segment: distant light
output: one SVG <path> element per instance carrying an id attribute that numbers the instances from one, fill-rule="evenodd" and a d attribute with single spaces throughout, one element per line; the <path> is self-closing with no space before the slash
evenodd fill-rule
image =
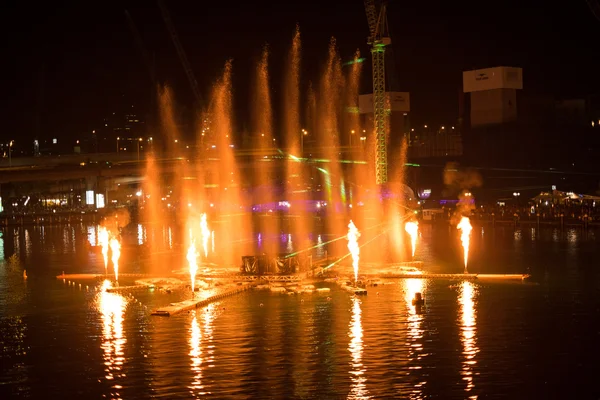
<path id="1" fill-rule="evenodd" d="M 176 143 L 178 143 L 178 140 L 176 139 L 173 141 Z"/>
<path id="2" fill-rule="evenodd" d="M 52 141 L 53 144 L 57 144 L 57 139 L 55 138 L 53 138 Z"/>
<path id="3" fill-rule="evenodd" d="M 427 128 L 427 125 L 424 125 L 424 128 Z"/>
<path id="4" fill-rule="evenodd" d="M 136 196 L 140 197 L 141 195 L 142 197 L 142 192 L 141 191 L 137 191 L 136 194 Z"/>
<path id="5" fill-rule="evenodd" d="M 94 200 L 95 194 L 93 190 L 90 190 L 86 191 L 86 205 L 92 205 L 94 204 Z"/>

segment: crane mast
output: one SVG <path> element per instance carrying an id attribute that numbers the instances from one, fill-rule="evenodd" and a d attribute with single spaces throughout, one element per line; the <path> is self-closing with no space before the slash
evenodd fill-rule
<path id="1" fill-rule="evenodd" d="M 587 3 L 590 9 L 594 15 L 599 21 L 600 19 L 600 3 L 596 0 L 597 1 L 591 0 L 587 0 Z"/>
<path id="2" fill-rule="evenodd" d="M 386 127 L 386 120 L 387 116 L 386 112 L 385 73 L 385 47 L 391 43 L 387 29 L 386 3 L 382 3 L 378 10 L 374 0 L 365 0 L 364 3 L 370 31 L 368 42 L 371 48 L 372 60 L 373 96 L 374 124 L 374 129 L 376 144 L 376 169 L 376 184 L 381 185 L 387 183 L 388 179 L 387 146 Z"/>
<path id="3" fill-rule="evenodd" d="M 157 2 L 170 35 L 179 57 L 188 79 L 196 101 L 200 106 L 201 102 L 201 95 L 198 86 L 198 84 L 185 52 L 180 42 L 172 21 L 168 10 L 162 0 L 157 0 Z"/>

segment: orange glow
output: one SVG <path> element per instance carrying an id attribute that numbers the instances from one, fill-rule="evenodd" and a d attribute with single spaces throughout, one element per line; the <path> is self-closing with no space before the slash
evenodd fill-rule
<path id="1" fill-rule="evenodd" d="M 192 238 L 187 254 L 187 260 L 189 264 L 189 269 L 191 281 L 191 287 L 193 293 L 195 289 L 195 279 L 198 268 L 197 261 L 197 256 L 198 256 L 194 240 Z"/>
<path id="2" fill-rule="evenodd" d="M 368 398 L 368 393 L 366 389 L 366 369 L 362 362 L 363 348 L 363 329 L 361 319 L 361 303 L 359 299 L 355 297 L 352 300 L 353 304 L 352 309 L 352 317 L 349 328 L 350 328 L 349 334 L 350 338 L 349 349 L 352 359 L 350 374 L 351 376 L 352 384 L 348 398 L 351 399 L 363 399 Z"/>
<path id="3" fill-rule="evenodd" d="M 458 300 L 461 310 L 460 324 L 461 326 L 461 341 L 463 348 L 463 354 L 464 358 L 461 373 L 463 379 L 467 384 L 466 391 L 471 391 L 474 387 L 473 379 L 474 373 L 474 368 L 477 362 L 475 357 L 479 351 L 477 344 L 476 336 L 477 330 L 476 325 L 475 298 L 477 289 L 474 283 L 467 281 L 462 281 L 460 288 L 460 292 Z"/>
<path id="4" fill-rule="evenodd" d="M 107 227 L 99 226 L 98 238 L 98 242 L 99 242 L 102 248 L 102 253 L 104 261 L 105 269 L 105 274 L 107 273 L 108 261 L 109 239 L 109 235 L 108 230 L 105 228 Z"/>
<path id="5" fill-rule="evenodd" d="M 462 217 L 461 220 L 457 226 L 457 229 L 461 230 L 461 240 L 464 251 L 464 260 L 465 272 L 467 268 L 470 240 L 470 234 L 472 230 L 472 225 L 471 227 L 470 221 L 468 217 Z"/>
<path id="6" fill-rule="evenodd" d="M 110 242 L 110 246 L 112 253 L 112 259 L 115 275 L 115 280 L 118 281 L 119 262 L 120 254 L 120 247 L 121 247 L 119 242 L 116 238 L 112 238 Z"/>
<path id="7" fill-rule="evenodd" d="M 96 303 L 101 314 L 101 318 L 103 325 L 103 334 L 101 347 L 104 353 L 105 377 L 108 381 L 125 376 L 121 372 L 125 361 L 124 352 L 126 341 L 123 328 L 124 314 L 127 304 L 127 299 L 119 294 L 107 292 L 104 290 L 96 296 Z M 111 287 L 110 281 L 105 281 L 103 285 L 104 289 Z M 111 393 L 112 398 L 120 398 L 119 393 Z M 118 390 L 122 386 L 115 384 L 111 388 Z"/>
<path id="8" fill-rule="evenodd" d="M 416 248 L 416 244 L 418 235 L 418 222 L 414 222 L 410 221 L 405 223 L 405 229 L 407 233 L 411 236 L 412 254 L 413 259 L 414 257 Z"/>
<path id="9" fill-rule="evenodd" d="M 407 325 L 407 340 L 408 358 L 414 365 L 410 369 L 421 369 L 423 363 L 419 362 L 426 354 L 423 344 L 424 338 L 424 331 L 422 324 L 424 318 L 422 314 L 418 313 L 417 306 L 412 303 L 416 293 L 422 293 L 425 299 L 426 284 L 426 280 L 422 279 L 414 279 L 413 278 L 403 280 L 403 287 L 405 295 L 406 306 L 408 310 Z M 413 392 L 414 398 L 422 398 L 422 388 L 427 382 L 424 380 L 413 386 Z M 421 379 L 426 379 L 424 375 Z"/>
<path id="10" fill-rule="evenodd" d="M 360 233 L 352 221 L 351 220 L 347 228 L 349 228 L 347 237 L 348 243 L 348 248 L 352 256 L 352 261 L 355 279 L 355 284 L 358 279 L 358 275 L 359 259 L 360 249 L 358 243 L 358 238 L 360 237 Z"/>
<path id="11" fill-rule="evenodd" d="M 207 221 L 207 217 L 206 213 L 203 213 L 201 217 L 201 233 L 205 257 L 207 257 L 208 251 L 208 244 L 211 234 L 211 232 L 208 227 Z"/>
<path id="12" fill-rule="evenodd" d="M 203 361 L 202 354 L 202 334 L 200 325 L 197 320 L 196 314 L 194 314 L 190 330 L 190 348 L 191 368 L 194 375 L 194 379 L 190 388 L 192 391 L 192 395 L 195 395 L 194 391 L 204 389 L 202 382 L 203 377 L 202 372 L 202 365 Z"/>

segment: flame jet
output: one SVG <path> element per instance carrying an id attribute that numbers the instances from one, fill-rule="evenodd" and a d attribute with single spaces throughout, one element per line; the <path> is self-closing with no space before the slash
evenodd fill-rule
<path id="1" fill-rule="evenodd" d="M 469 218 L 463 216 L 457 226 L 457 229 L 461 230 L 461 240 L 464 251 L 464 260 L 465 274 L 467 271 L 468 257 L 470 241 L 470 234 L 472 230 L 472 226 L 471 226 Z"/>
<path id="2" fill-rule="evenodd" d="M 348 248 L 351 254 L 355 280 L 355 285 L 357 284 L 358 276 L 359 259 L 360 249 L 358 243 L 358 238 L 360 237 L 360 233 L 352 221 L 351 220 L 347 228 L 349 228 L 347 236 L 348 244 Z"/>

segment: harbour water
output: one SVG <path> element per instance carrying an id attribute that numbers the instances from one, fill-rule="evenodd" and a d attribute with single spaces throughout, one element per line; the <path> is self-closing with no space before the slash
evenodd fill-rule
<path id="1" fill-rule="evenodd" d="M 102 255 L 87 244 L 95 228 L 81 225 L 5 229 L 0 240 L 0 398 L 186 398 L 206 396 L 217 398 L 488 398 L 598 398 L 600 391 L 593 377 L 600 351 L 600 273 L 597 249 L 600 239 L 598 231 L 498 227 L 473 229 L 469 273 L 529 273 L 532 281 L 521 283 L 409 280 L 396 280 L 387 285 L 369 288 L 369 295 L 355 298 L 331 284 L 331 292 L 288 296 L 266 291 L 248 291 L 193 311 L 166 318 L 150 316 L 151 309 L 184 299 L 187 293 L 140 292 L 132 296 L 97 292 L 67 285 L 54 277 L 64 271 L 72 273 L 104 272 Z M 424 261 L 428 272 L 462 272 L 462 251 L 456 228 L 422 226 L 414 258 Z M 145 228 L 131 228 L 122 250 L 120 273 L 144 272 Z M 179 253 L 183 263 L 185 249 L 177 244 L 176 233 L 165 235 L 161 245 L 166 253 Z M 411 303 L 415 292 L 422 292 L 426 302 L 419 314 Z"/>

